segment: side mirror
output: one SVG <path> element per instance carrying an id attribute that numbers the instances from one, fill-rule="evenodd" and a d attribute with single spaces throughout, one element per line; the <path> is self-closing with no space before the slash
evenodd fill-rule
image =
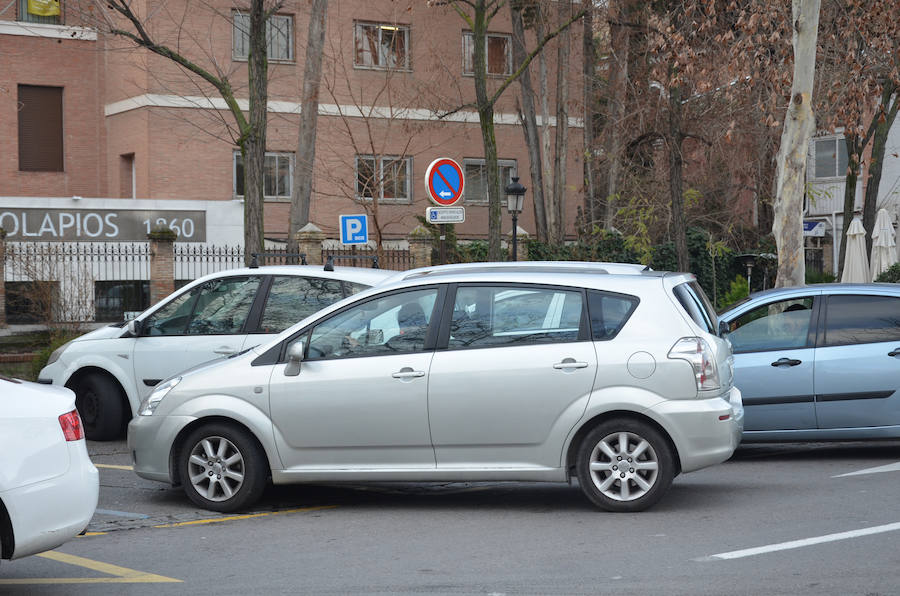
<path id="1" fill-rule="evenodd" d="M 728 334 L 730 330 L 728 322 L 723 320 L 719 320 L 718 325 L 718 335 L 723 338 Z"/>
<path id="2" fill-rule="evenodd" d="M 138 337 L 142 335 L 143 329 L 143 321 L 133 319 L 127 323 L 127 331 L 134 337 Z"/>
<path id="3" fill-rule="evenodd" d="M 298 376 L 301 369 L 301 364 L 305 350 L 305 342 L 301 340 L 290 345 L 287 351 L 287 364 L 284 371 L 284 376 Z"/>

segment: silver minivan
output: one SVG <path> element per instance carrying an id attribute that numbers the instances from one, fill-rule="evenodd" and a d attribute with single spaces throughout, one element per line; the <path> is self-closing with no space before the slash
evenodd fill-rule
<path id="1" fill-rule="evenodd" d="M 743 414 L 740 392 L 734 387 L 730 345 L 716 335 L 717 318 L 693 275 L 559 263 L 530 263 L 513 266 L 479 265 L 413 270 L 318 312 L 248 352 L 171 377 L 157 386 L 129 425 L 128 442 L 138 476 L 183 486 L 188 497 L 199 506 L 218 511 L 244 510 L 259 499 L 269 478 L 275 484 L 344 481 L 566 481 L 575 476 L 589 501 L 607 511 L 640 511 L 658 502 L 676 475 L 726 461 L 740 442 Z"/>

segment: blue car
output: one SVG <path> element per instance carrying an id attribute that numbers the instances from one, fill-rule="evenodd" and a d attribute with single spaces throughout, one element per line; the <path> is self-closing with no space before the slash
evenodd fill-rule
<path id="1" fill-rule="evenodd" d="M 742 391 L 745 410 L 743 442 L 848 440 L 900 438 L 900 284 L 823 284 L 770 290 L 756 293 L 719 316 L 719 333 L 731 341 L 734 353 L 735 385 Z"/>

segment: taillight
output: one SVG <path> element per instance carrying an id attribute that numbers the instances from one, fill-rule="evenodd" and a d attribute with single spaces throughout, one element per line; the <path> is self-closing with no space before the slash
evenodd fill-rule
<path id="1" fill-rule="evenodd" d="M 698 390 L 713 390 L 721 388 L 716 362 L 709 344 L 703 339 L 699 337 L 686 337 L 680 339 L 669 352 L 668 357 L 674 359 L 682 359 L 690 362 L 694 370 Z"/>
<path id="2" fill-rule="evenodd" d="M 65 437 L 66 441 L 75 441 L 84 439 L 84 433 L 81 420 L 77 410 L 73 410 L 70 412 L 59 416 L 59 422 L 62 430 Z"/>

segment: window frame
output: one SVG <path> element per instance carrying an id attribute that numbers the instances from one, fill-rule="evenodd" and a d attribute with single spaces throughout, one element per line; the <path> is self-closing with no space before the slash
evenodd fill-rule
<path id="1" fill-rule="evenodd" d="M 809 178 L 812 181 L 841 181 L 846 179 L 846 170 L 849 164 L 849 154 L 848 154 L 844 135 L 827 136 L 815 137 L 810 140 L 811 145 L 810 158 L 810 162 L 812 174 Z M 835 156 L 834 173 L 830 175 L 819 175 L 817 164 L 818 158 L 818 144 L 822 142 L 827 142 L 834 143 Z M 841 172 L 841 153 L 843 153 L 845 163 L 843 172 Z"/>
<path id="2" fill-rule="evenodd" d="M 279 159 L 287 157 L 288 161 L 288 170 L 286 194 L 266 195 L 265 193 L 266 183 L 265 179 L 266 173 L 266 165 L 264 162 L 264 200 L 270 202 L 290 202 L 292 193 L 293 183 L 293 175 L 295 164 L 295 154 L 292 152 L 268 151 L 264 154 L 266 159 L 274 156 L 275 160 L 274 171 L 277 172 L 279 165 Z M 242 158 L 240 150 L 234 150 L 232 159 L 233 195 L 234 200 L 244 199 L 245 195 L 242 193 L 238 194 L 238 160 Z M 242 172 L 241 181 L 245 185 L 245 177 Z M 278 184 L 276 176 L 275 182 L 276 192 Z M 241 161 L 241 169 L 244 165 Z"/>
<path id="3" fill-rule="evenodd" d="M 363 70 L 395 71 L 400 72 L 412 72 L 412 63 L 410 53 L 411 28 L 408 24 L 368 21 L 361 21 L 353 20 L 353 68 Z M 358 50 L 361 32 L 367 27 L 376 28 L 378 32 L 378 39 L 376 44 L 379 49 L 379 53 L 376 57 L 379 62 L 382 58 L 380 49 L 384 47 L 381 42 L 383 31 L 395 31 L 404 33 L 404 64 L 400 66 L 391 66 L 379 64 L 367 64 L 359 62 L 358 58 L 359 54 Z"/>
<path id="4" fill-rule="evenodd" d="M 295 52 L 295 37 L 294 14 L 272 14 L 266 21 L 266 46 L 267 60 L 273 63 L 292 64 L 296 63 Z M 241 33 L 242 45 L 249 45 L 249 14 L 239 9 L 232 9 L 232 61 L 247 62 L 249 52 L 241 54 L 238 50 L 237 33 Z M 273 46 L 270 42 L 272 38 L 272 30 L 276 19 L 285 20 L 288 24 L 288 42 L 285 46 L 289 53 L 289 58 L 271 56 Z M 246 31 L 238 25 L 238 16 L 246 20 Z"/>
<path id="5" fill-rule="evenodd" d="M 483 185 L 485 193 L 483 198 L 475 198 L 469 195 L 470 191 L 470 187 L 468 183 L 469 178 L 467 170 L 470 166 L 479 166 L 482 171 L 481 177 L 483 180 L 486 176 L 486 160 L 482 158 L 464 158 L 462 166 L 467 183 L 464 189 L 462 198 L 463 204 L 478 206 L 485 206 L 489 204 L 487 193 L 487 186 Z M 513 176 L 518 176 L 518 167 L 516 159 L 498 159 L 498 166 L 501 170 L 501 177 L 503 168 L 511 168 L 509 178 L 504 185 L 510 183 Z"/>
<path id="6" fill-rule="evenodd" d="M 512 66 L 512 33 L 487 32 L 485 36 L 485 56 L 486 62 L 485 67 L 487 77 L 505 78 L 511 75 L 513 71 Z M 506 65 L 504 73 L 494 73 L 489 70 L 490 61 L 488 57 L 490 38 L 500 38 L 504 39 L 506 43 L 505 48 Z M 462 76 L 474 77 L 474 32 L 465 29 L 462 33 Z M 471 66 L 471 70 L 466 69 Z"/>
<path id="7" fill-rule="evenodd" d="M 412 182 L 413 160 L 412 156 L 394 155 L 356 154 L 354 162 L 355 168 L 354 197 L 359 202 L 373 202 L 375 197 L 364 196 L 360 194 L 360 170 L 359 165 L 361 160 L 372 160 L 376 166 L 380 166 L 374 174 L 381 179 L 378 204 L 413 204 L 413 187 Z M 383 172 L 385 160 L 391 163 L 403 161 L 406 165 L 406 174 L 405 183 L 406 196 L 401 198 L 395 197 L 384 197 L 384 182 L 385 178 Z"/>

